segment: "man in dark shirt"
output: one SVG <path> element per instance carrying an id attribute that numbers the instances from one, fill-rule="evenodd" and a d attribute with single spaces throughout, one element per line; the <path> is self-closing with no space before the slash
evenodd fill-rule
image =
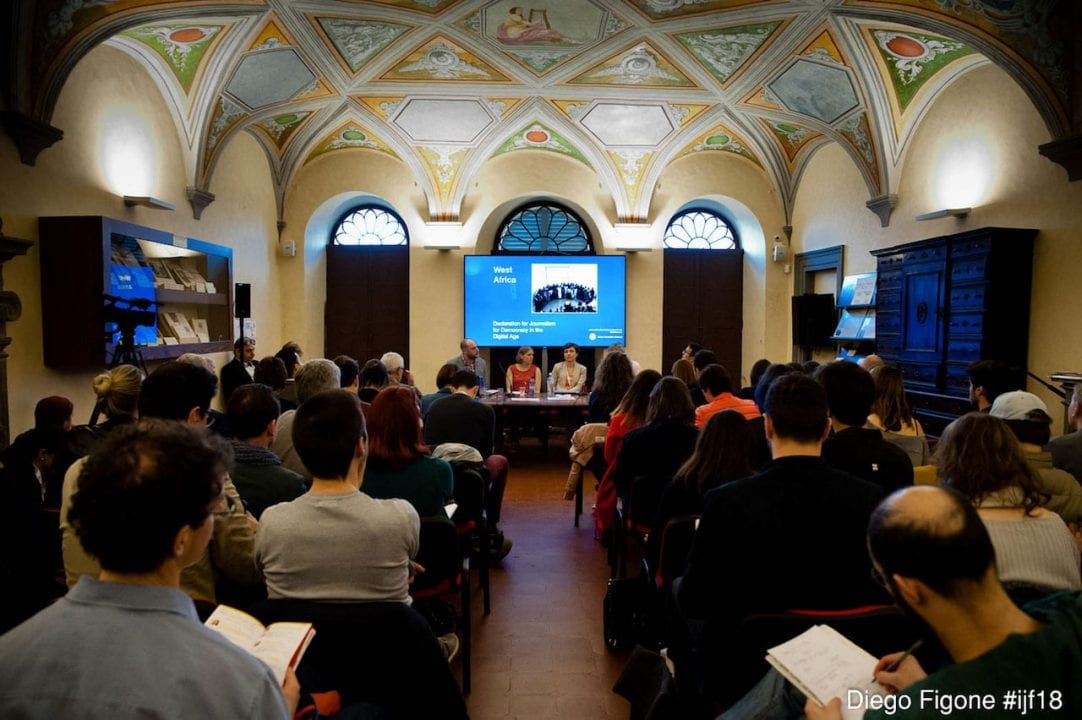
<path id="1" fill-rule="evenodd" d="M 493 454 L 494 444 L 495 414 L 491 407 L 476 401 L 479 388 L 478 376 L 470 369 L 457 370 L 449 381 L 452 390 L 451 394 L 432 404 L 424 420 L 425 443 L 433 447 L 445 443 L 460 443 L 475 448 L 483 458 L 489 477 L 486 505 L 487 519 L 494 529 L 493 559 L 500 560 L 510 551 L 511 541 L 495 528 L 500 519 L 500 512 L 508 474 L 509 464 L 505 456 Z"/>
<path id="2" fill-rule="evenodd" d="M 676 591 L 680 611 L 692 629 L 693 643 L 699 646 L 704 667 L 677 659 L 690 673 L 691 686 L 681 689 L 694 691 L 698 674 L 706 699 L 727 704 L 741 697 L 766 671 L 762 656 L 743 657 L 734 643 L 739 624 L 747 615 L 794 609 L 846 609 L 887 601 L 886 593 L 872 581 L 864 537 L 869 517 L 884 495 L 882 488 L 831 467 L 819 457 L 822 441 L 830 430 L 824 388 L 806 375 L 795 373 L 776 379 L 767 394 L 764 407 L 766 432 L 774 458 L 759 473 L 713 489 L 705 496 L 704 509 L 688 561 L 687 570 Z M 689 673 L 678 667 L 677 682 Z"/>
<path id="3" fill-rule="evenodd" d="M 825 389 L 834 433 L 823 442 L 822 457 L 828 464 L 881 486 L 888 493 L 913 484 L 914 473 L 912 463 L 905 451 L 884 439 L 879 429 L 865 427 L 875 395 L 875 381 L 869 373 L 853 362 L 837 361 L 818 367 L 814 377 Z"/>
<path id="4" fill-rule="evenodd" d="M 699 349 L 694 354 L 692 358 L 693 368 L 696 380 L 695 384 L 689 388 L 693 404 L 696 408 L 709 403 L 698 381 L 701 373 L 707 366 L 717 363 L 716 353 L 708 349 Z"/>
<path id="5" fill-rule="evenodd" d="M 230 474 L 247 510 L 258 520 L 267 507 L 282 502 L 288 502 L 304 494 L 307 490 L 303 476 L 283 466 L 281 460 L 269 448 L 276 434 L 279 411 L 278 401 L 271 389 L 265 385 L 252 383 L 241 387 L 234 391 L 227 406 L 229 422 L 237 439 L 233 440 L 234 462 Z"/>
<path id="6" fill-rule="evenodd" d="M 220 380 L 223 402 L 227 403 L 232 392 L 241 385 L 253 382 L 255 347 L 255 338 L 238 338 L 234 344 L 234 358 L 223 366 L 220 373 Z"/>

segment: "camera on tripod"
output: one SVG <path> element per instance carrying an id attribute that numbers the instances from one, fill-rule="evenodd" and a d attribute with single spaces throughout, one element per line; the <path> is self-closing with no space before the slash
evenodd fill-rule
<path id="1" fill-rule="evenodd" d="M 135 327 L 139 326 L 154 327 L 157 319 L 157 314 L 152 308 L 154 304 L 154 300 L 139 298 L 125 298 L 102 293 L 105 303 L 103 307 L 103 318 L 106 323 L 115 323 L 121 337 L 121 343 L 134 348 Z"/>

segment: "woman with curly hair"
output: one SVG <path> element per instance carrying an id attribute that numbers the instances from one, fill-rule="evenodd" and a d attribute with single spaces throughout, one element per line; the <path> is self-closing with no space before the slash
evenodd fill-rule
<path id="1" fill-rule="evenodd" d="M 1001 580 L 1015 600 L 1026 600 L 1055 591 L 1082 588 L 1079 547 L 1071 531 L 1060 516 L 1042 507 L 1047 500 L 1035 471 L 1031 469 L 1013 432 L 1003 420 L 983 413 L 969 413 L 951 423 L 945 430 L 937 446 L 936 459 L 941 483 L 959 492 L 973 504 L 989 532 L 995 550 L 997 569 Z"/>
<path id="2" fill-rule="evenodd" d="M 430 449 L 424 444 L 421 418 L 416 393 L 408 386 L 391 386 L 379 392 L 365 413 L 369 436 L 367 462 L 361 490 L 371 497 L 379 499 L 401 498 L 409 501 L 421 517 L 441 515 L 454 494 L 453 470 L 446 461 L 432 457 Z"/>

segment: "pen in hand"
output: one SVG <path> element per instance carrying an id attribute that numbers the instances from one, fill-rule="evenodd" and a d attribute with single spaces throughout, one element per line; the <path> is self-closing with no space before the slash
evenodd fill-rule
<path id="1" fill-rule="evenodd" d="M 918 639 L 895 660 L 883 669 L 882 672 L 895 672 L 905 660 L 907 658 L 921 647 L 924 643 L 923 639 Z M 876 679 L 873 676 L 873 681 Z"/>

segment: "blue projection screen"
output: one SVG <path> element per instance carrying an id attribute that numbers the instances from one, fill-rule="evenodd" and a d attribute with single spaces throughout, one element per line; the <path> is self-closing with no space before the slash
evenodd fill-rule
<path id="1" fill-rule="evenodd" d="M 564 256 L 560 255 L 528 256 L 493 255 L 489 256 L 464 256 L 465 336 L 473 339 L 481 346 L 554 346 L 572 342 L 588 347 L 604 347 L 616 342 L 625 343 L 625 257 L 621 255 L 591 256 Z"/>

